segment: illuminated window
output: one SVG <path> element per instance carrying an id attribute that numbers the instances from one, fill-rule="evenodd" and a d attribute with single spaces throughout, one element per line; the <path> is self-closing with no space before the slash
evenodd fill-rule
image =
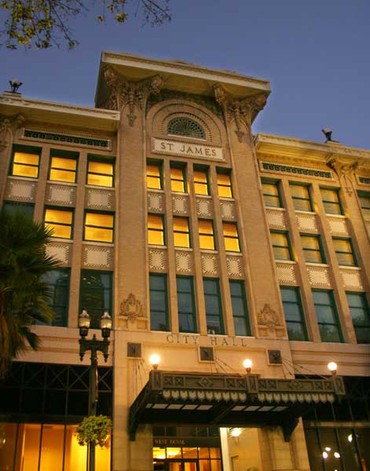
<path id="1" fill-rule="evenodd" d="M 194 333 L 197 332 L 196 317 L 195 303 L 194 296 L 194 290 L 193 277 L 178 276 L 176 277 L 177 289 L 178 313 L 179 323 L 179 328 L 180 332 L 190 332 Z"/>
<path id="2" fill-rule="evenodd" d="M 229 280 L 229 282 L 231 297 L 232 309 L 234 324 L 235 335 L 240 336 L 246 336 L 251 334 L 249 318 L 245 290 L 244 281 L 233 280 Z"/>
<path id="3" fill-rule="evenodd" d="M 187 218 L 179 217 L 174 217 L 173 220 L 174 247 L 190 247 L 190 237 L 189 222 Z"/>
<path id="4" fill-rule="evenodd" d="M 275 231 L 271 231 L 271 238 L 274 255 L 275 260 L 292 260 L 292 255 L 289 240 L 288 233 L 284 232 Z"/>
<path id="5" fill-rule="evenodd" d="M 356 262 L 353 249 L 351 240 L 347 238 L 333 238 L 334 247 L 339 265 L 346 266 L 356 266 Z"/>
<path id="6" fill-rule="evenodd" d="M 161 189 L 163 188 L 162 181 L 162 167 L 160 163 L 156 163 L 150 162 L 147 165 L 146 174 L 147 188 L 150 189 Z"/>
<path id="7" fill-rule="evenodd" d="M 163 217 L 160 215 L 148 214 L 148 245 L 165 245 L 164 232 L 164 226 Z"/>
<path id="8" fill-rule="evenodd" d="M 208 175 L 208 171 L 205 169 L 196 169 L 194 168 L 193 176 L 194 182 L 194 190 L 195 194 L 200 195 L 208 195 L 210 194 L 209 190 Z"/>
<path id="9" fill-rule="evenodd" d="M 63 182 L 72 183 L 76 183 L 77 167 L 77 156 L 74 152 L 69 154 L 65 152 L 52 151 L 50 162 L 49 180 Z"/>
<path id="10" fill-rule="evenodd" d="M 168 127 L 168 134 L 183 136 L 201 139 L 205 139 L 205 135 L 204 131 L 200 125 L 195 121 L 186 117 L 176 117 L 169 122 Z"/>
<path id="11" fill-rule="evenodd" d="M 167 275 L 154 274 L 150 274 L 149 277 L 150 301 L 150 326 L 151 330 L 162 331 L 169 331 L 168 310 L 167 280 Z"/>
<path id="12" fill-rule="evenodd" d="M 104 242 L 113 242 L 113 238 L 114 216 L 111 214 L 91 212 L 85 212 L 84 236 L 84 240 Z"/>
<path id="13" fill-rule="evenodd" d="M 312 293 L 317 317 L 321 340 L 325 342 L 343 342 L 343 339 L 338 317 L 334 296 L 332 291 L 318 290 L 313 290 Z"/>
<path id="14" fill-rule="evenodd" d="M 100 328 L 100 319 L 106 310 L 113 318 L 112 293 L 113 289 L 112 280 L 112 272 L 85 269 L 81 270 L 80 287 L 79 312 L 85 309 L 91 317 L 91 328 Z"/>
<path id="15" fill-rule="evenodd" d="M 320 237 L 316 235 L 304 235 L 302 233 L 300 237 L 301 241 L 305 259 L 306 262 L 313 263 L 324 263 L 326 262 L 322 246 Z"/>
<path id="16" fill-rule="evenodd" d="M 213 222 L 210 220 L 199 220 L 198 222 L 199 234 L 199 241 L 200 247 L 201 249 L 205 249 L 214 250 L 215 248 L 214 231 L 213 226 Z"/>
<path id="17" fill-rule="evenodd" d="M 90 185 L 100 186 L 107 187 L 113 187 L 114 183 L 114 165 L 112 161 L 106 161 L 89 158 L 87 170 L 87 184 Z"/>
<path id="18" fill-rule="evenodd" d="M 171 191 L 174 192 L 186 192 L 185 167 L 175 166 L 171 166 L 170 169 L 170 173 Z"/>
<path id="19" fill-rule="evenodd" d="M 240 252 L 240 247 L 238 234 L 237 225 L 234 223 L 229 223 L 223 222 L 223 231 L 225 250 L 227 251 L 236 252 Z"/>
<path id="20" fill-rule="evenodd" d="M 321 195 L 326 214 L 333 214 L 342 215 L 343 211 L 340 200 L 339 195 L 339 191 L 336 189 L 320 188 Z"/>
<path id="21" fill-rule="evenodd" d="M 365 293 L 353 293 L 348 292 L 347 294 L 346 292 L 348 304 L 352 318 L 353 324 L 355 331 L 358 344 L 359 343 L 363 343 L 370 344 L 370 312 L 368 303 L 366 297 Z"/>
<path id="22" fill-rule="evenodd" d="M 203 279 L 204 289 L 205 304 L 206 312 L 207 332 L 210 334 L 224 334 L 222 310 L 220 290 L 219 283 L 219 279 L 208 278 Z"/>
<path id="23" fill-rule="evenodd" d="M 217 182 L 218 196 L 228 198 L 232 198 L 233 196 L 232 192 L 231 179 L 230 174 L 226 173 L 220 173 L 217 173 Z"/>
<path id="24" fill-rule="evenodd" d="M 300 295 L 299 288 L 293 287 L 280 287 L 285 317 L 289 340 L 297 340 L 304 341 L 308 340 L 306 328 L 304 318 L 303 307 L 301 301 Z"/>
<path id="25" fill-rule="evenodd" d="M 38 179 L 41 149 L 31 148 L 25 148 L 16 146 L 14 150 L 10 174 L 14 176 L 18 176 Z"/>
<path id="26" fill-rule="evenodd" d="M 266 207 L 283 207 L 280 193 L 280 189 L 279 182 L 267 181 L 262 181 L 262 187 L 263 193 L 264 203 Z"/>
<path id="27" fill-rule="evenodd" d="M 45 225 L 48 229 L 52 229 L 51 237 L 60 238 L 71 239 L 72 234 L 73 214 L 72 210 L 66 210 L 50 208 L 45 209 Z"/>
<path id="28" fill-rule="evenodd" d="M 290 187 L 294 206 L 296 210 L 311 212 L 313 210 L 310 192 L 310 189 L 308 185 L 290 184 Z"/>

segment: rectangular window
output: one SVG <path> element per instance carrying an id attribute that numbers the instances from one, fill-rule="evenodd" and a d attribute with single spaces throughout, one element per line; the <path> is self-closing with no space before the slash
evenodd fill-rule
<path id="1" fill-rule="evenodd" d="M 186 186 L 185 170 L 186 170 L 184 166 L 171 166 L 170 169 L 170 173 L 171 191 L 174 192 L 183 192 L 183 193 L 187 191 Z"/>
<path id="2" fill-rule="evenodd" d="M 218 172 L 217 175 L 217 182 L 218 196 L 220 197 L 231 198 L 233 197 L 231 181 L 231 178 L 229 173 L 222 172 Z"/>
<path id="3" fill-rule="evenodd" d="M 81 270 L 80 287 L 80 300 L 79 304 L 81 313 L 84 308 L 87 311 L 91 318 L 91 328 L 100 329 L 100 319 L 106 310 L 113 318 L 112 299 L 112 293 L 113 289 L 112 280 L 112 273 L 108 272 L 91 270 Z"/>
<path id="4" fill-rule="evenodd" d="M 262 187 L 263 193 L 264 203 L 266 207 L 272 207 L 279 208 L 283 207 L 281 197 L 280 190 L 280 186 L 279 182 L 277 182 L 262 180 Z"/>
<path id="5" fill-rule="evenodd" d="M 288 233 L 286 232 L 271 231 L 271 238 L 274 255 L 275 260 L 292 260 L 292 255 L 290 246 Z"/>
<path id="6" fill-rule="evenodd" d="M 194 290 L 193 277 L 178 276 L 176 277 L 177 289 L 178 310 L 179 324 L 179 332 L 189 332 L 193 333 L 197 332 L 196 317 Z"/>
<path id="7" fill-rule="evenodd" d="M 173 217 L 173 224 L 174 246 L 177 247 L 190 247 L 190 235 L 189 222 L 187 218 L 179 217 Z"/>
<path id="8" fill-rule="evenodd" d="M 208 195 L 210 194 L 209 190 L 208 173 L 207 169 L 198 168 L 194 168 L 193 174 L 194 184 L 194 191 L 196 195 Z"/>
<path id="9" fill-rule="evenodd" d="M 114 215 L 110 214 L 103 213 L 89 212 L 85 212 L 84 231 L 84 240 L 90 241 L 107 242 L 109 243 L 113 241 L 114 219 Z"/>
<path id="10" fill-rule="evenodd" d="M 365 221 L 366 222 L 370 222 L 370 193 L 362 191 L 359 191 L 358 194 L 359 201 Z"/>
<path id="11" fill-rule="evenodd" d="M 223 233 L 225 249 L 227 251 L 236 252 L 240 252 L 240 247 L 238 233 L 237 225 L 234 223 L 229 223 L 223 222 Z"/>
<path id="12" fill-rule="evenodd" d="M 69 210 L 58 209 L 50 208 L 45 209 L 45 220 L 44 218 L 45 225 L 48 229 L 52 229 L 51 237 L 69 239 L 73 238 L 72 237 L 73 211 Z"/>
<path id="13" fill-rule="evenodd" d="M 219 279 L 214 279 L 207 278 L 203 279 L 204 287 L 204 292 L 206 312 L 207 332 L 210 334 L 224 334 L 223 320 L 221 298 L 220 294 Z"/>
<path id="14" fill-rule="evenodd" d="M 67 269 L 58 269 L 50 271 L 43 277 L 43 281 L 48 285 L 49 294 L 48 297 L 48 303 L 56 313 L 52 323 L 53 326 L 61 326 L 66 327 L 68 324 L 68 306 L 70 286 L 70 269 L 66 268 Z"/>
<path id="15" fill-rule="evenodd" d="M 105 161 L 89 157 L 87 171 L 87 184 L 90 185 L 100 186 L 107 187 L 114 187 L 114 163 L 111 161 Z"/>
<path id="16" fill-rule="evenodd" d="M 34 204 L 30 203 L 26 203 L 13 201 L 3 201 L 3 207 L 4 211 L 8 212 L 9 214 L 17 212 L 21 212 L 27 215 L 32 219 L 33 219 L 34 213 Z"/>
<path id="17" fill-rule="evenodd" d="M 321 194 L 322 199 L 326 214 L 331 214 L 342 215 L 343 211 L 340 200 L 339 195 L 339 190 L 331 188 L 320 188 Z"/>
<path id="18" fill-rule="evenodd" d="M 77 175 L 77 162 L 78 154 L 69 152 L 53 150 L 51 152 L 49 178 L 50 181 L 54 181 L 70 183 L 75 183 Z"/>
<path id="19" fill-rule="evenodd" d="M 359 343 L 370 344 L 370 312 L 368 303 L 366 297 L 366 293 L 350 293 L 346 293 L 347 297 L 348 304 L 352 318 L 353 324 L 355 331 L 358 344 Z"/>
<path id="20" fill-rule="evenodd" d="M 164 226 L 163 217 L 160 215 L 148 214 L 148 244 L 151 245 L 161 245 L 161 246 L 165 245 Z"/>
<path id="21" fill-rule="evenodd" d="M 280 287 L 283 305 L 289 340 L 295 340 L 304 341 L 308 340 L 304 317 L 303 309 L 300 296 L 299 288 L 291 287 Z"/>
<path id="22" fill-rule="evenodd" d="M 14 176 L 18 176 L 37 179 L 38 178 L 39 172 L 39 165 L 40 161 L 41 149 L 35 148 L 31 148 L 19 146 L 15 146 L 13 152 L 13 157 L 11 167 L 10 174 Z"/>
<path id="23" fill-rule="evenodd" d="M 356 266 L 356 262 L 352 245 L 352 241 L 347 238 L 333 238 L 333 243 L 339 265 L 344 266 Z"/>
<path id="24" fill-rule="evenodd" d="M 150 301 L 150 314 L 151 330 L 162 331 L 169 331 L 168 318 L 168 306 L 167 283 L 167 276 L 165 275 L 150 274 L 149 277 Z"/>
<path id="25" fill-rule="evenodd" d="M 251 335 L 250 325 L 246 297 L 244 281 L 233 280 L 229 280 L 232 308 L 235 336 L 246 336 Z"/>
<path id="26" fill-rule="evenodd" d="M 334 296 L 332 291 L 312 290 L 313 297 L 318 323 L 321 339 L 324 342 L 343 342 L 343 339 L 335 303 Z"/>
<path id="27" fill-rule="evenodd" d="M 301 234 L 300 238 L 301 240 L 303 250 L 305 259 L 306 262 L 311 263 L 325 263 L 326 261 L 323 250 L 320 237 L 316 235 L 307 235 Z"/>
<path id="28" fill-rule="evenodd" d="M 160 163 L 154 162 L 147 162 L 146 176 L 147 188 L 150 189 L 163 189 L 162 180 L 162 166 Z"/>
<path id="29" fill-rule="evenodd" d="M 310 193 L 310 189 L 308 185 L 290 184 L 290 188 L 292 196 L 294 206 L 296 210 L 312 212 L 312 203 Z"/>
<path id="30" fill-rule="evenodd" d="M 199 241 L 200 249 L 204 249 L 213 250 L 215 249 L 215 242 L 214 235 L 213 222 L 210 220 L 198 220 L 199 234 Z"/>

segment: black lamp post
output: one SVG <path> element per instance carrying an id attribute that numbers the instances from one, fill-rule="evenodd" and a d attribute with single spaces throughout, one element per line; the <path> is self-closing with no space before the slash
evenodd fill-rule
<path id="1" fill-rule="evenodd" d="M 80 345 L 80 360 L 82 361 L 86 351 L 91 351 L 91 361 L 89 375 L 89 401 L 88 416 L 95 416 L 98 397 L 98 369 L 97 352 L 99 351 L 103 353 L 105 363 L 108 357 L 109 338 L 112 327 L 112 318 L 106 310 L 100 320 L 100 324 L 103 340 L 96 339 L 96 335 L 94 333 L 92 339 L 86 339 L 90 326 L 90 317 L 86 310 L 83 310 L 78 319 L 78 323 L 80 335 L 79 343 Z M 89 445 L 88 466 L 89 471 L 95 471 L 95 443 L 91 441 Z"/>

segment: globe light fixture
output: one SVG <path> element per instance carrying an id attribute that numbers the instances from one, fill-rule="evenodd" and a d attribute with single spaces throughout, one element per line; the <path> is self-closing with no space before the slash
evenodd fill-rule
<path id="1" fill-rule="evenodd" d="M 332 361 L 328 363 L 327 367 L 332 374 L 333 375 L 335 375 L 337 371 L 337 364 L 333 361 Z"/>
<path id="2" fill-rule="evenodd" d="M 251 359 L 246 359 L 243 361 L 243 365 L 248 375 L 249 374 L 251 373 L 251 369 L 253 365 L 253 363 Z"/>
<path id="3" fill-rule="evenodd" d="M 154 370 L 158 369 L 158 367 L 160 363 L 160 356 L 157 354 L 152 354 L 149 359 L 150 364 L 151 364 Z"/>

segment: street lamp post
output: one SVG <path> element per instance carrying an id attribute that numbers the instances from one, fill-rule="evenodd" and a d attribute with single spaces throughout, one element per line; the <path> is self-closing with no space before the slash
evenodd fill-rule
<path id="1" fill-rule="evenodd" d="M 90 326 L 90 317 L 86 310 L 83 310 L 78 319 L 78 323 L 80 336 L 79 342 L 80 346 L 80 360 L 82 361 L 86 351 L 91 351 L 89 375 L 89 399 L 88 416 L 95 416 L 98 397 L 98 365 L 97 352 L 99 351 L 103 353 L 104 360 L 106 363 L 108 356 L 109 339 L 112 326 L 112 320 L 108 312 L 106 310 L 100 320 L 100 324 L 103 340 L 96 339 L 96 335 L 94 333 L 92 339 L 86 339 Z M 95 471 L 95 444 L 92 440 L 89 445 L 88 464 L 88 471 Z"/>

